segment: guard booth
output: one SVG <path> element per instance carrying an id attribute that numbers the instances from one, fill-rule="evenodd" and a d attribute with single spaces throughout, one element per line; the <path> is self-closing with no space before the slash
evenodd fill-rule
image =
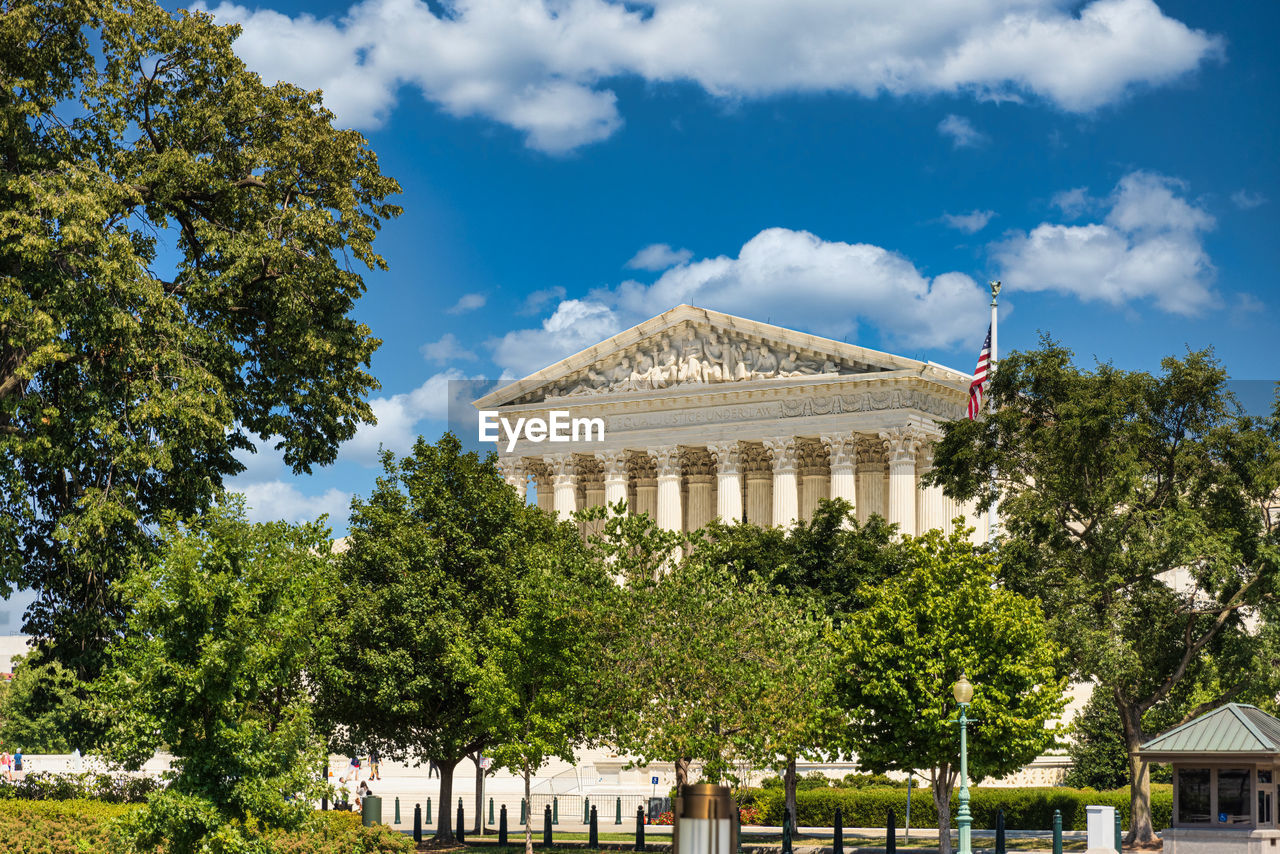
<path id="1" fill-rule="evenodd" d="M 1171 827 L 1162 833 L 1164 854 L 1280 854 L 1280 825 L 1277 821 L 1277 808 L 1280 804 L 1280 720 L 1251 705 L 1227 704 L 1162 734 L 1142 745 L 1137 754 L 1148 761 L 1173 764 L 1173 809 Z"/>

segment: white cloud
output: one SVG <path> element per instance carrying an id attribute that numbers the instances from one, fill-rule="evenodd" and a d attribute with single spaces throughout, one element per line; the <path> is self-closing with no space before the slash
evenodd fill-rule
<path id="1" fill-rule="evenodd" d="M 692 251 L 687 249 L 673 250 L 668 244 L 660 243 L 647 246 L 639 251 L 627 262 L 626 267 L 632 269 L 639 269 L 649 271 L 660 271 L 687 262 L 693 255 Z"/>
<path id="2" fill-rule="evenodd" d="M 401 455 L 407 453 L 420 433 L 419 426 L 425 420 L 446 421 L 449 409 L 452 381 L 466 380 L 466 376 L 455 368 L 432 375 L 421 385 L 410 392 L 375 398 L 369 401 L 378 423 L 361 425 L 354 437 L 342 446 L 341 453 L 344 459 L 352 459 L 366 466 L 377 465 L 380 446 Z"/>
<path id="3" fill-rule="evenodd" d="M 1242 210 L 1249 210 L 1265 204 L 1268 200 L 1266 196 L 1260 192 L 1244 189 L 1240 189 L 1231 194 L 1231 201 L 1238 208 Z"/>
<path id="4" fill-rule="evenodd" d="M 248 518 L 255 523 L 282 520 L 289 522 L 313 521 L 323 514 L 328 514 L 330 525 L 343 526 L 347 520 L 351 495 L 335 488 L 330 488 L 320 495 L 312 496 L 304 495 L 293 484 L 278 480 L 253 483 L 230 488 L 245 495 Z"/>
<path id="5" fill-rule="evenodd" d="M 548 288 L 537 290 L 527 294 L 518 313 L 525 315 L 536 314 L 540 312 L 544 306 L 551 302 L 564 299 L 566 292 L 563 286 L 553 286 Z"/>
<path id="6" fill-rule="evenodd" d="M 477 293 L 469 293 L 463 295 L 451 308 L 446 311 L 450 314 L 459 314 L 475 310 L 483 307 L 486 303 L 486 298 L 483 294 Z"/>
<path id="7" fill-rule="evenodd" d="M 854 334 L 860 320 L 874 325 L 883 338 L 911 346 L 947 347 L 973 336 L 973 330 L 984 325 L 987 306 L 983 289 L 967 274 L 950 272 L 929 278 L 904 257 L 875 245 L 826 241 L 808 232 L 774 228 L 760 232 L 743 246 L 736 257 L 721 256 L 692 261 L 668 270 L 651 285 L 630 281 L 591 293 L 587 298 L 563 301 L 540 328 L 514 331 L 493 342 L 495 364 L 520 377 L 676 305 L 688 303 L 838 338 Z"/>
<path id="8" fill-rule="evenodd" d="M 941 134 L 951 139 L 955 148 L 972 147 L 977 147 L 986 141 L 986 136 L 975 128 L 967 118 L 954 114 L 948 114 L 939 124 L 937 128 Z"/>
<path id="9" fill-rule="evenodd" d="M 429 342 L 422 345 L 420 351 L 425 359 L 437 363 L 460 360 L 474 360 L 478 357 L 475 353 L 461 345 L 454 333 L 447 333 L 435 342 Z"/>
<path id="10" fill-rule="evenodd" d="M 971 234 L 975 233 L 983 229 L 996 214 L 990 210 L 976 210 L 966 214 L 957 215 L 949 214 L 943 214 L 942 219 L 947 226 Z"/>
<path id="11" fill-rule="evenodd" d="M 1087 187 L 1079 187 L 1057 193 L 1051 198 L 1051 204 L 1061 210 L 1063 214 L 1069 218 L 1075 218 L 1092 209 L 1097 205 L 1098 201 L 1090 196 Z"/>
<path id="12" fill-rule="evenodd" d="M 1122 178 L 1108 200 L 1110 209 L 1102 222 L 1073 226 L 1044 223 L 1027 233 L 1016 233 L 991 248 L 1008 290 L 1051 290 L 1071 294 L 1085 301 L 1099 300 L 1115 305 L 1148 298 L 1164 311 L 1193 316 L 1219 302 L 1212 286 L 1215 270 L 1201 240 L 1204 232 L 1213 228 L 1216 221 L 1205 211 L 1182 197 L 1186 185 L 1175 179 L 1139 170 Z"/>
<path id="13" fill-rule="evenodd" d="M 1043 99 L 1067 111 L 1087 111 L 1116 100 L 1136 88 L 1166 83 L 1221 52 L 1221 40 L 1164 15 L 1153 0 L 1094 0 L 1076 11 L 1062 0 L 917 0 L 911 3 L 839 0 L 657 0 L 637 5 L 598 0 L 446 0 L 433 6 L 422 0 L 360 0 L 338 18 L 293 17 L 225 2 L 211 9 L 219 20 L 245 26 L 236 51 L 269 81 L 281 79 L 324 90 L 326 103 L 346 124 L 374 127 L 387 118 L 403 85 L 413 88 L 454 116 L 483 116 L 518 130 L 531 147 L 555 154 L 608 137 L 623 124 L 610 80 L 629 76 L 653 83 L 692 82 L 714 97 L 757 98 L 792 92 L 846 92 L 862 96 L 959 93 L 995 100 Z"/>

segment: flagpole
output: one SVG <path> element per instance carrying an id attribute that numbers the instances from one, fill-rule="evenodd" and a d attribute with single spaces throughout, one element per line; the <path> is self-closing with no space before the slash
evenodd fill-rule
<path id="1" fill-rule="evenodd" d="M 991 312 L 990 327 L 990 341 L 988 383 L 992 379 L 997 368 L 998 360 L 997 344 L 998 340 L 998 295 L 1001 289 L 1001 281 L 997 280 L 989 282 L 992 297 L 990 305 Z M 988 509 L 988 544 L 992 543 L 995 537 L 998 524 L 996 505 L 992 503 Z M 992 486 L 996 482 L 994 466 L 991 472 Z"/>

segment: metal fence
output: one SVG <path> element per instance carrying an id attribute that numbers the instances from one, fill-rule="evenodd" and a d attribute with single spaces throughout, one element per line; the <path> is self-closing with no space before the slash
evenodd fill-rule
<path id="1" fill-rule="evenodd" d="M 572 824 L 583 823 L 589 816 L 589 807 L 594 806 L 597 811 L 598 824 L 605 825 L 618 822 L 620 818 L 622 824 L 634 823 L 637 809 L 642 808 L 649 812 L 649 797 L 642 795 L 622 795 L 603 793 L 597 795 L 577 793 L 567 794 L 531 794 L 534 825 L 540 826 L 545 809 L 550 806 L 557 824 Z M 512 803 L 508 801 L 508 813 L 513 822 L 519 815 L 519 799 Z"/>

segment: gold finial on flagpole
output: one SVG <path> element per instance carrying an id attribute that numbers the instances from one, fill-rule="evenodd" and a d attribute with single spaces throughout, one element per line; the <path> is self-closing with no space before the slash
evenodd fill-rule
<path id="1" fill-rule="evenodd" d="M 990 289 L 992 294 L 992 305 L 996 305 L 997 298 L 1000 292 L 1002 284 L 999 280 L 989 282 Z"/>

